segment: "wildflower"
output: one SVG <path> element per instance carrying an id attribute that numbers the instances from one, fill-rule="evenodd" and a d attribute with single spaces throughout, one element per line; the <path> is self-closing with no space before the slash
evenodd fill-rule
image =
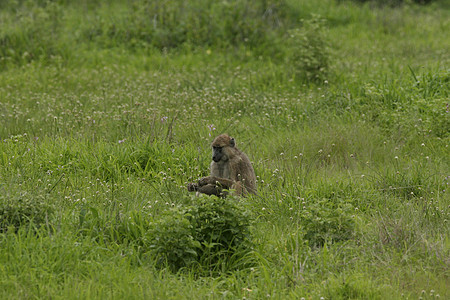
<path id="1" fill-rule="evenodd" d="M 212 124 L 210 125 L 208 125 L 209 131 L 210 131 L 209 134 L 210 138 L 211 136 L 212 131 L 213 131 L 217 130 L 216 129 L 214 125 Z"/>

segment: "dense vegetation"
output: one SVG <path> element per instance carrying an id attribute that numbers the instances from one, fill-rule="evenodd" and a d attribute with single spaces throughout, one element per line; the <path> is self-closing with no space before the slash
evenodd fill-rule
<path id="1" fill-rule="evenodd" d="M 450 119 L 449 109 L 450 59 L 450 9 L 445 1 L 232 0 L 228 1 L 199 0 L 135 1 L 5 0 L 0 5 L 0 299 L 27 298 L 138 298 L 191 299 L 195 298 L 416 299 L 449 298 L 449 241 Z M 258 179 L 258 195 L 245 198 L 197 197 L 188 193 L 185 185 L 207 174 L 210 157 L 209 143 L 215 135 L 225 132 L 235 137 L 239 147 L 251 157 Z"/>

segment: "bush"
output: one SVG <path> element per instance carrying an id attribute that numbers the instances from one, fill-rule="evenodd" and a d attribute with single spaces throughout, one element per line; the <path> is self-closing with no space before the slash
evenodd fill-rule
<path id="1" fill-rule="evenodd" d="M 301 28 L 290 30 L 286 44 L 286 63 L 291 69 L 291 73 L 297 78 L 319 82 L 325 80 L 328 73 L 329 67 L 330 50 L 324 33 L 324 24 L 323 20 L 317 17 L 314 17 L 310 20 L 304 21 Z"/>
<path id="2" fill-rule="evenodd" d="M 27 192 L 23 192 L 16 196 L 6 195 L 0 195 L 0 232 L 5 232 L 11 229 L 17 231 L 19 227 L 31 223 L 38 227 L 46 223 L 48 220 L 49 215 L 51 215 L 54 209 L 52 205 L 48 204 L 44 196 L 42 195 L 33 195 Z"/>
<path id="3" fill-rule="evenodd" d="M 226 199 L 214 197 L 191 198 L 194 203 L 184 208 L 174 208 L 168 211 L 161 219 L 154 223 L 148 237 L 151 251 L 159 258 L 160 262 L 165 262 L 172 270 L 199 265 L 208 270 L 214 269 L 227 259 L 233 257 L 238 259 L 243 257 L 251 247 L 250 236 L 250 217 L 248 212 L 236 204 L 237 199 L 230 197 Z"/>
<path id="4" fill-rule="evenodd" d="M 169 266 L 174 271 L 186 267 L 190 267 L 199 261 L 199 251 L 201 247 L 201 243 L 195 239 L 195 230 L 183 211 L 178 209 L 173 209 L 168 212 L 160 219 L 154 223 L 151 230 L 148 234 L 148 240 L 150 251 L 156 256 L 158 263 Z"/>
<path id="5" fill-rule="evenodd" d="M 192 225 L 195 231 L 195 237 L 202 245 L 201 254 L 218 253 L 222 252 L 229 255 L 242 246 L 250 246 L 250 213 L 237 205 L 238 198 L 228 197 L 229 198 L 205 197 L 200 198 L 195 205 L 189 206 L 186 210 L 186 216 Z"/>
<path id="6" fill-rule="evenodd" d="M 172 207 L 156 218 L 142 211 L 131 211 L 127 213 L 116 212 L 111 215 L 90 206 L 82 206 L 79 212 L 79 221 L 77 225 L 79 234 L 89 237 L 99 243 L 105 243 L 126 244 L 134 247 L 140 254 L 149 254 L 156 259 L 156 263 L 160 266 L 167 266 L 173 271 L 185 268 L 197 268 L 209 272 L 219 267 L 232 267 L 234 262 L 239 261 L 247 254 L 251 247 L 250 223 L 251 219 L 248 211 L 238 206 L 236 198 L 229 197 L 225 199 L 214 197 L 194 197 L 188 199 L 188 205 Z"/>

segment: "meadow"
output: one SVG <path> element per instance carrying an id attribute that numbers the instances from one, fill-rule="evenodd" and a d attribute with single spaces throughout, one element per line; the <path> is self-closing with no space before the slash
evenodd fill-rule
<path id="1" fill-rule="evenodd" d="M 5 0 L 0 2 L 0 299 L 450 299 L 450 196 L 450 110 L 450 7 L 446 1 L 246 0 L 221 1 L 79 0 Z M 258 194 L 242 198 L 198 197 L 187 191 L 186 185 L 208 174 L 212 139 L 223 132 L 234 136 L 238 147 L 250 156 L 257 176 Z"/>

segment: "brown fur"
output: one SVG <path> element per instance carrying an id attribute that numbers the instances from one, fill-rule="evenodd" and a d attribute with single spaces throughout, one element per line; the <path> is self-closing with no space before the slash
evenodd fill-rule
<path id="1" fill-rule="evenodd" d="M 215 138 L 211 146 L 213 147 L 213 160 L 210 166 L 210 176 L 202 178 L 196 183 L 191 183 L 187 186 L 189 191 L 198 191 L 198 192 L 210 195 L 225 195 L 222 189 L 230 190 L 234 190 L 237 195 L 246 195 L 246 193 L 256 194 L 256 178 L 254 170 L 247 155 L 238 149 L 235 145 L 234 139 L 224 133 Z M 220 160 L 216 161 L 214 159 L 216 148 L 221 148 L 220 156 Z"/>

